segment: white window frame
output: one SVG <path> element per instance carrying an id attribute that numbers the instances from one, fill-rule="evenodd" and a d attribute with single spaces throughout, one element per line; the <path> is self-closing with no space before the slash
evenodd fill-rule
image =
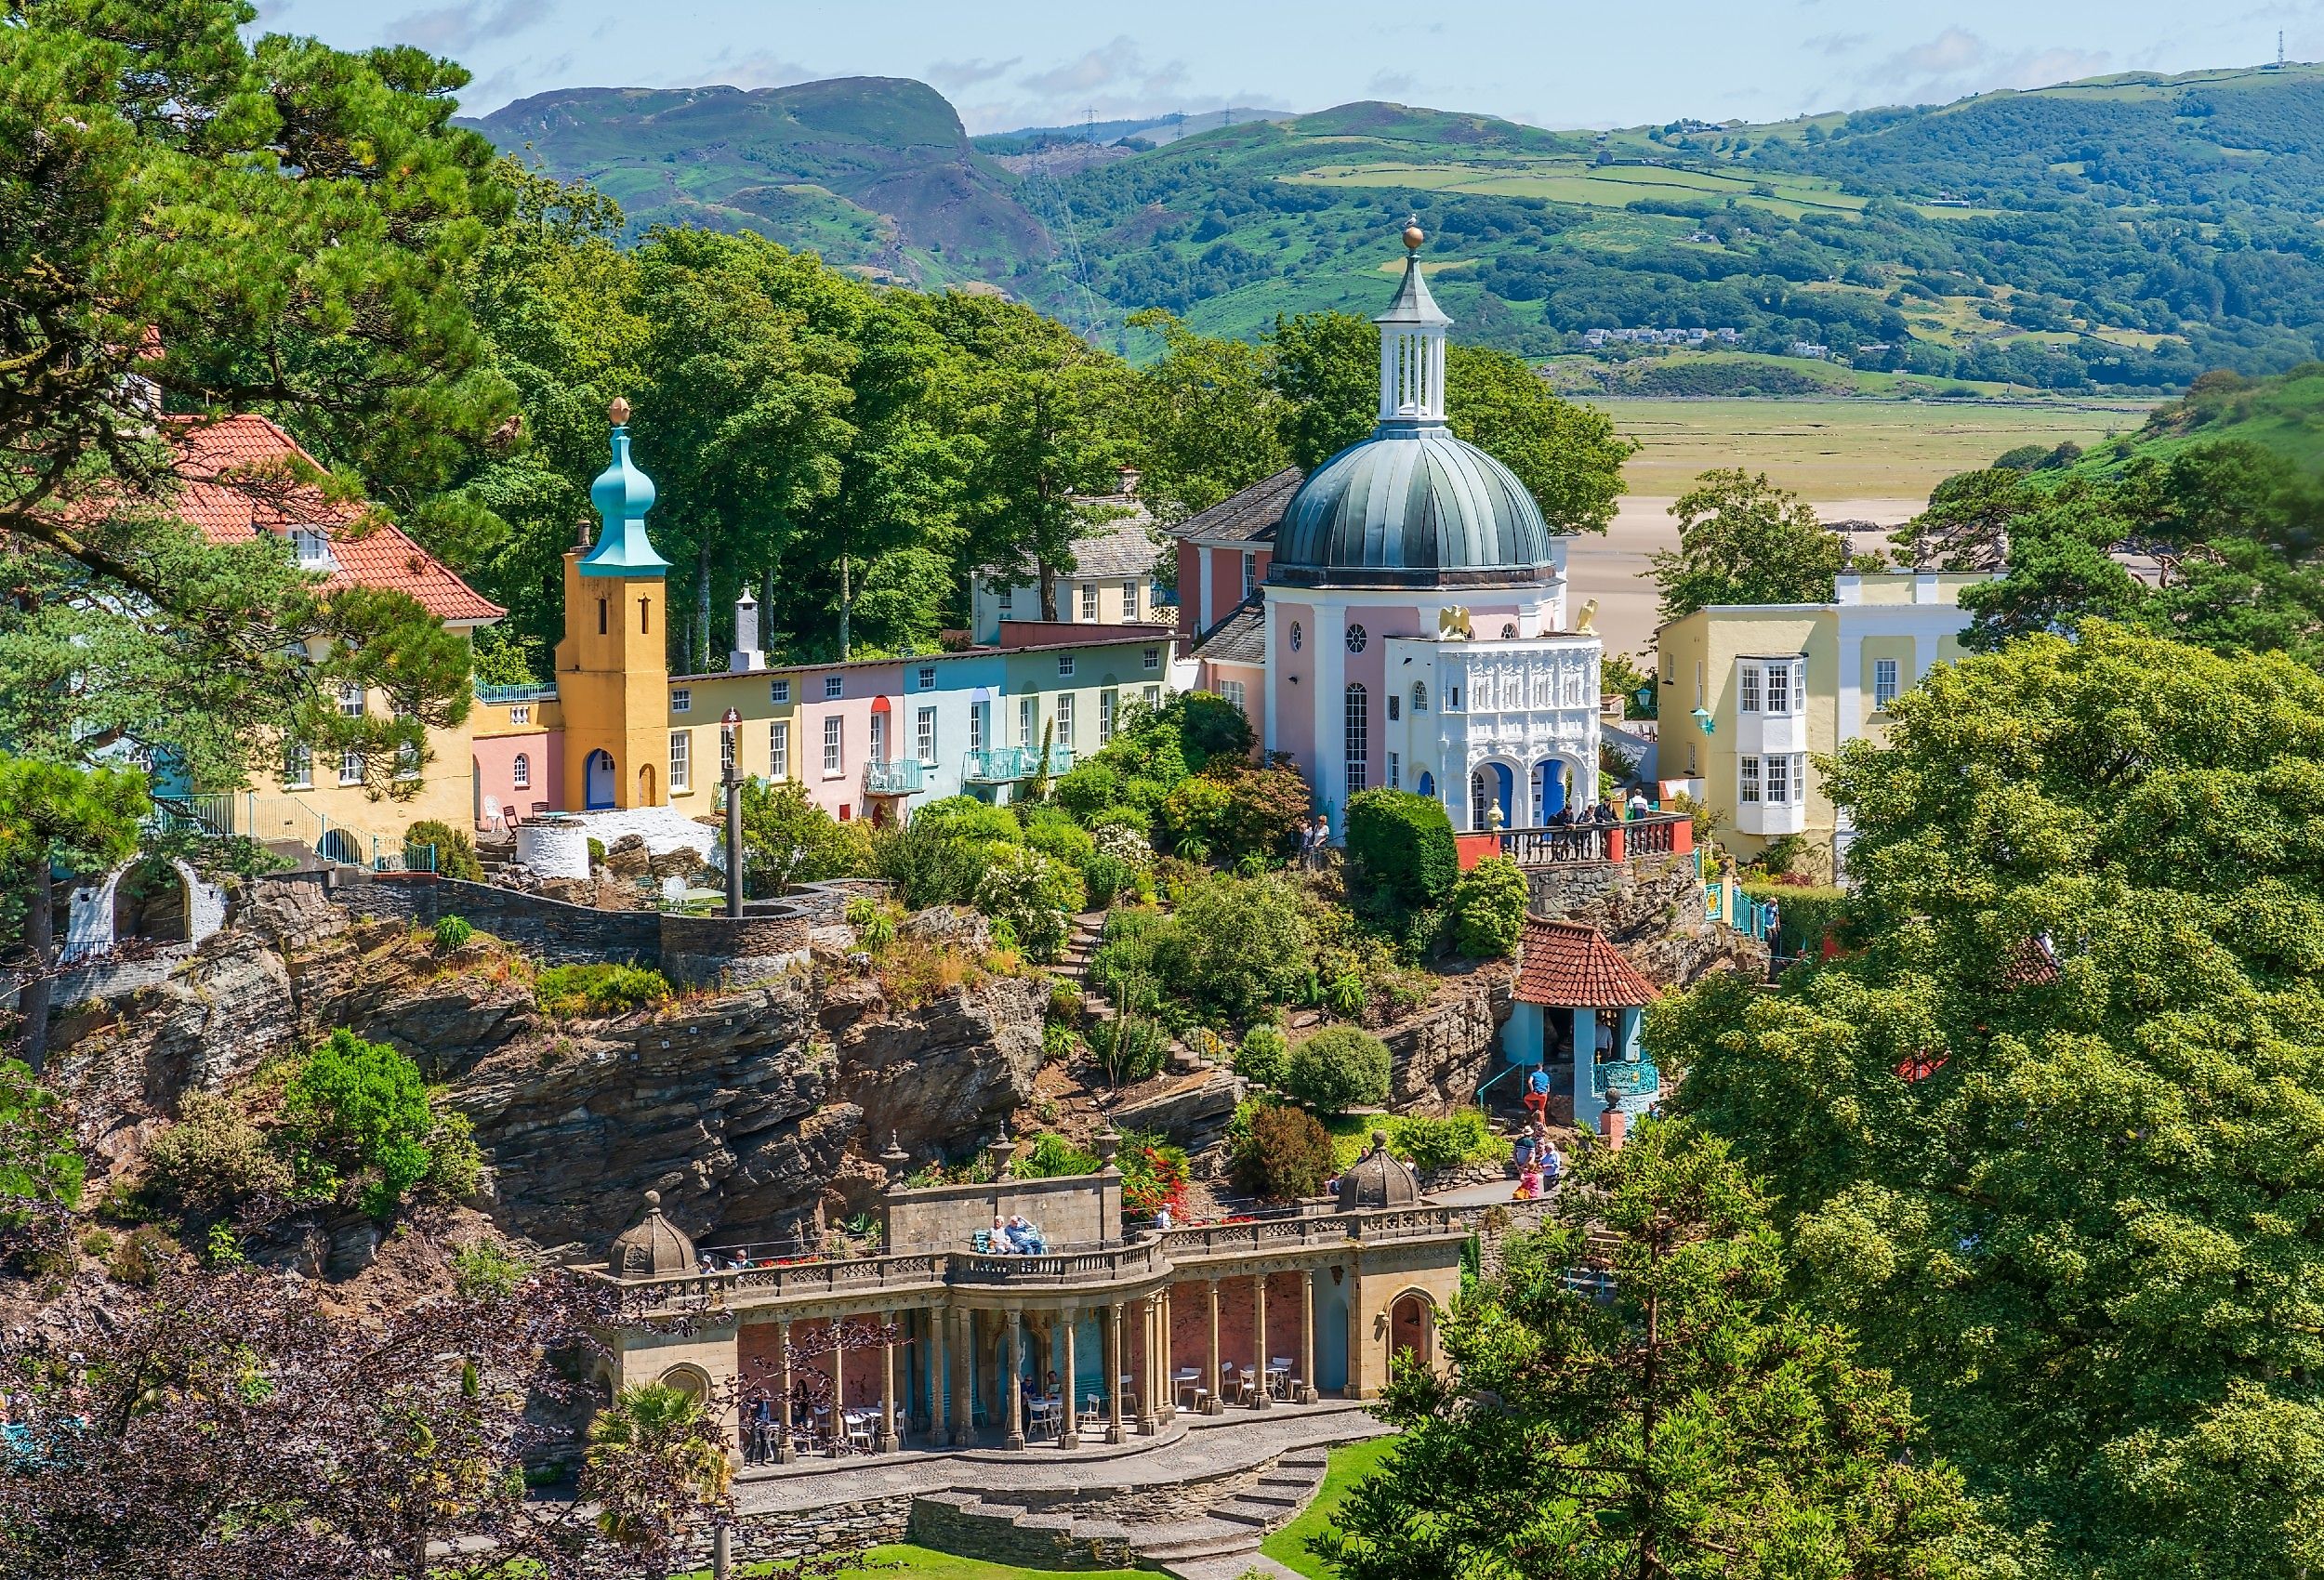
<path id="1" fill-rule="evenodd" d="M 1737 706 L 1740 713 L 1754 714 L 1762 712 L 1762 671 L 1757 664 L 1746 662 L 1737 665 Z"/>
<path id="2" fill-rule="evenodd" d="M 1075 693 L 1063 692 L 1057 697 L 1055 744 L 1071 747 L 1074 740 L 1075 721 Z"/>
<path id="3" fill-rule="evenodd" d="M 969 712 L 969 740 L 968 750 L 971 753 L 982 753 L 985 748 L 989 703 L 979 702 L 971 704 Z"/>
<path id="4" fill-rule="evenodd" d="M 1039 728 L 1037 697 L 1026 696 L 1019 698 L 1018 716 L 1019 748 L 1030 749 L 1037 746 Z"/>
<path id="5" fill-rule="evenodd" d="M 720 731 L 720 783 L 736 769 L 738 751 L 738 731 L 721 727 Z"/>
<path id="6" fill-rule="evenodd" d="M 1115 732 L 1118 704 L 1118 692 L 1116 689 L 1108 688 L 1101 691 L 1099 696 L 1100 708 L 1099 718 L 1099 744 L 1101 748 L 1110 744 Z"/>
<path id="7" fill-rule="evenodd" d="M 783 780 L 790 777 L 789 750 L 790 725 L 788 720 L 774 720 L 770 724 L 770 778 L 775 780 Z"/>
<path id="8" fill-rule="evenodd" d="M 1766 805 L 1790 806 L 1795 798 L 1792 775 L 1793 760 L 1790 755 L 1777 753 L 1765 756 L 1763 766 L 1764 783 L 1763 793 Z"/>
<path id="9" fill-rule="evenodd" d="M 1763 803 L 1762 783 L 1762 758 L 1757 755 L 1744 755 L 1738 757 L 1737 797 L 1738 804 L 1758 805 Z"/>
<path id="10" fill-rule="evenodd" d="M 341 785 L 361 784 L 364 776 L 364 761 L 363 753 L 352 749 L 343 750 L 337 781 Z"/>
<path id="11" fill-rule="evenodd" d="M 1343 693 L 1343 720 L 1345 729 L 1343 760 L 1348 794 L 1353 795 L 1367 788 L 1368 783 L 1369 701 L 1367 691 L 1359 681 L 1346 685 Z"/>
<path id="12" fill-rule="evenodd" d="M 1005 582 L 997 587 L 997 612 L 1004 617 L 1010 616 L 1013 612 L 1013 586 Z"/>
<path id="13" fill-rule="evenodd" d="M 924 665 L 918 668 L 918 684 L 922 691 L 934 690 L 937 684 L 937 669 L 931 665 Z"/>
<path id="14" fill-rule="evenodd" d="M 673 793 L 691 790 L 691 731 L 681 730 L 670 731 L 668 748 L 668 788 Z"/>
<path id="15" fill-rule="evenodd" d="M 918 759 L 923 766 L 934 766 L 937 760 L 937 711 L 933 706 L 918 708 L 916 718 L 916 745 Z"/>
<path id="16" fill-rule="evenodd" d="M 825 678 L 824 688 L 825 700 L 838 700 L 844 695 L 844 679 L 843 676 L 833 675 Z"/>
<path id="17" fill-rule="evenodd" d="M 311 749 L 303 744 L 294 743 L 285 747 L 283 783 L 286 789 L 305 789 L 312 787 L 313 782 Z"/>
<path id="18" fill-rule="evenodd" d="M 1387 788 L 1401 790 L 1400 754 L 1392 750 L 1387 755 Z"/>
<path id="19" fill-rule="evenodd" d="M 1411 700 L 1412 711 L 1416 716 L 1429 711 L 1428 689 L 1425 681 L 1414 681 L 1411 691 Z"/>
<path id="20" fill-rule="evenodd" d="M 366 698 L 364 689 L 358 683 L 342 681 L 337 690 L 337 710 L 342 717 L 362 718 L 366 714 Z"/>
<path id="21" fill-rule="evenodd" d="M 338 569 L 328 533 L 317 528 L 301 526 L 293 528 L 291 535 L 296 560 L 300 569 L 310 571 L 326 571 Z"/>
<path id="22" fill-rule="evenodd" d="M 511 784 L 513 789 L 527 790 L 531 788 L 531 766 L 529 754 L 520 752 L 514 756 L 511 765 Z"/>
<path id="23" fill-rule="evenodd" d="M 1142 688 L 1142 699 L 1148 710 L 1158 709 L 1161 704 L 1161 687 L 1157 684 L 1148 684 Z"/>
<path id="24" fill-rule="evenodd" d="M 870 717 L 868 747 L 869 760 L 875 763 L 887 761 L 888 744 L 888 713 L 876 711 Z"/>
<path id="25" fill-rule="evenodd" d="M 1242 598 L 1248 599 L 1255 590 L 1257 584 L 1257 554 L 1253 551 L 1245 550 L 1241 554 Z"/>
<path id="26" fill-rule="evenodd" d="M 1072 677 L 1076 672 L 1076 656 L 1071 653 L 1060 654 L 1058 662 L 1058 674 L 1062 677 Z"/>
<path id="27" fill-rule="evenodd" d="M 825 778 L 838 777 L 843 772 L 843 719 L 837 716 L 825 718 L 823 730 L 823 773 Z"/>
<path id="28" fill-rule="evenodd" d="M 1099 584 L 1091 582 L 1079 585 L 1079 620 L 1084 623 L 1096 623 L 1099 619 Z"/>
<path id="29" fill-rule="evenodd" d="M 1160 666 L 1160 649 L 1156 646 L 1150 646 L 1142 649 L 1142 667 L 1146 670 L 1158 670 Z"/>
<path id="30" fill-rule="evenodd" d="M 1892 707 L 1900 689 L 1900 663 L 1895 658 L 1879 658 L 1874 661 L 1873 700 L 1876 711 L 1887 711 Z"/>
<path id="31" fill-rule="evenodd" d="M 1120 583 L 1125 621 L 1134 621 L 1138 618 L 1139 599 L 1139 583 L 1134 579 L 1124 581 Z"/>
<path id="32" fill-rule="evenodd" d="M 691 711 L 691 688 L 674 688 L 670 693 L 670 708 L 673 713 L 686 713 Z"/>
<path id="33" fill-rule="evenodd" d="M 1220 694 L 1239 711 L 1246 711 L 1246 685 L 1242 680 L 1226 679 L 1220 681 Z"/>
<path id="34" fill-rule="evenodd" d="M 422 745 L 406 741 L 396 747 L 394 775 L 399 780 L 409 781 L 421 777 Z"/>
<path id="35" fill-rule="evenodd" d="M 791 682 L 786 679 L 771 681 L 770 686 L 770 699 L 772 704 L 777 705 L 787 705 L 791 699 Z"/>

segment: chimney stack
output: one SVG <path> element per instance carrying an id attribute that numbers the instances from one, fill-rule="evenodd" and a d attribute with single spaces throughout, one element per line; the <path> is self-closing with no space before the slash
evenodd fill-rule
<path id="1" fill-rule="evenodd" d="M 734 648 L 730 654 L 730 673 L 759 672 L 766 667 L 764 655 L 759 647 L 758 606 L 746 587 L 735 604 Z"/>

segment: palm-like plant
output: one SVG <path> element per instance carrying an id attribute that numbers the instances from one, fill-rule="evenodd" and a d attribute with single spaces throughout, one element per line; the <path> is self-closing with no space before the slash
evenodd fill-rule
<path id="1" fill-rule="evenodd" d="M 597 1523 L 610 1539 L 622 1544 L 636 1544 L 683 1521 L 693 1509 L 717 1504 L 726 1495 L 733 1468 L 720 1435 L 697 1397 L 674 1387 L 652 1384 L 623 1389 L 591 1423 L 588 1434 L 583 1495 L 601 1505 Z"/>

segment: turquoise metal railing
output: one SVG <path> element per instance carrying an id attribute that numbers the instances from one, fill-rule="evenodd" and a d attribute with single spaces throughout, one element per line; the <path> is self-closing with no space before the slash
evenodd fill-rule
<path id="1" fill-rule="evenodd" d="M 1021 747 L 1002 747 L 966 753 L 963 762 L 963 779 L 969 783 L 1010 783 L 1028 776 L 1034 771 L 1038 753 Z"/>
<path id="2" fill-rule="evenodd" d="M 925 766 L 916 759 L 869 760 L 865 767 L 865 791 L 872 796 L 917 794 L 924 787 Z"/>
<path id="3" fill-rule="evenodd" d="M 473 688 L 474 700 L 489 704 L 519 704 L 555 699 L 559 693 L 555 682 L 543 683 L 502 684 L 476 683 Z"/>

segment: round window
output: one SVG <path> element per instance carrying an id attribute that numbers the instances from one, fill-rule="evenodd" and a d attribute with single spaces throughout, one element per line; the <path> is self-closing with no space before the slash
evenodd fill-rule
<path id="1" fill-rule="evenodd" d="M 1501 629 L 1500 636 L 1502 639 L 1508 640 L 1516 639 L 1518 635 L 1518 628 L 1513 623 L 1504 624 Z"/>
<path id="2" fill-rule="evenodd" d="M 1303 645 L 1303 628 L 1300 623 L 1294 621 L 1289 629 L 1289 644 L 1294 652 L 1301 651 Z"/>
<path id="3" fill-rule="evenodd" d="M 1367 644 L 1367 634 L 1361 624 L 1348 626 L 1345 637 L 1346 646 L 1350 652 L 1362 652 Z"/>

